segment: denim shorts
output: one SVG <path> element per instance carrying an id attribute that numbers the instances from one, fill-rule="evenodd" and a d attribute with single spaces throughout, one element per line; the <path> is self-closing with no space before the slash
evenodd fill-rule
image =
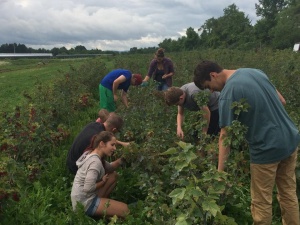
<path id="1" fill-rule="evenodd" d="M 94 199 L 93 199 L 91 204 L 85 213 L 85 214 L 89 216 L 93 216 L 95 213 L 100 203 L 100 198 L 97 196 L 96 195 Z"/>

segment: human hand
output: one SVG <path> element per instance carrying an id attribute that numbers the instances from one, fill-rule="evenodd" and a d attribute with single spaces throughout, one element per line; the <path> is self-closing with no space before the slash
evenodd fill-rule
<path id="1" fill-rule="evenodd" d="M 108 175 L 109 174 L 106 174 L 102 177 L 102 180 L 105 184 L 109 178 Z"/>
<path id="2" fill-rule="evenodd" d="M 144 87 L 145 87 L 149 85 L 150 84 L 146 81 L 143 81 L 141 85 L 139 86 Z"/>
<path id="3" fill-rule="evenodd" d="M 178 129 L 177 131 L 177 135 L 182 141 L 184 138 L 184 134 L 182 130 L 183 129 Z"/>
<path id="4" fill-rule="evenodd" d="M 168 76 L 166 74 L 162 76 L 162 79 L 166 79 Z"/>
<path id="5" fill-rule="evenodd" d="M 118 99 L 118 97 L 115 93 L 114 95 L 114 101 L 116 102 Z"/>

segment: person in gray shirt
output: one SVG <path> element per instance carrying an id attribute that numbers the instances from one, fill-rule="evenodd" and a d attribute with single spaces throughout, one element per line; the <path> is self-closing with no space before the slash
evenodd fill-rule
<path id="1" fill-rule="evenodd" d="M 219 119 L 218 104 L 220 92 L 210 92 L 209 100 L 208 104 L 200 107 L 194 97 L 201 91 L 193 82 L 185 84 L 181 87 L 172 87 L 165 91 L 164 96 L 165 102 L 169 105 L 178 105 L 177 124 L 177 136 L 183 139 L 184 137 L 184 133 L 182 129 L 182 124 L 184 120 L 184 109 L 187 109 L 191 111 L 197 111 L 202 109 L 205 113 L 204 112 L 204 117 L 207 121 L 208 126 L 203 128 L 203 132 L 205 132 L 210 135 L 218 135 L 220 129 L 218 123 Z M 205 90 L 206 91 L 210 91 L 209 90 Z"/>
<path id="2" fill-rule="evenodd" d="M 106 131 L 102 131 L 102 132 L 94 136 L 91 142 L 93 147 L 91 151 L 85 151 L 82 155 L 76 162 L 78 169 L 74 179 L 71 194 L 71 198 L 73 210 L 76 210 L 78 203 L 82 204 L 87 215 L 92 217 L 97 216 L 105 216 L 110 217 L 115 215 L 123 219 L 129 212 L 127 204 L 109 198 L 110 193 L 116 185 L 108 182 L 110 176 L 117 168 L 123 164 L 123 159 L 120 158 L 110 163 L 106 162 L 104 157 L 110 157 L 116 149 L 116 145 L 117 141 L 113 133 Z"/>

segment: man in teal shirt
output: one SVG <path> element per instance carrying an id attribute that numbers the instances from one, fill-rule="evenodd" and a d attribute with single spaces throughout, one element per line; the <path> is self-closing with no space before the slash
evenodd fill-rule
<path id="1" fill-rule="evenodd" d="M 201 61 L 194 70 L 194 83 L 201 89 L 209 89 L 212 91 L 221 91 L 219 101 L 219 123 L 221 130 L 219 140 L 219 155 L 218 170 L 223 171 L 230 151 L 230 147 L 225 147 L 222 142 L 226 136 L 226 127 L 231 125 L 232 121 L 236 119 L 248 127 L 246 138 L 249 144 L 251 165 L 250 163 L 251 179 L 251 208 L 254 224 L 271 224 L 272 220 L 272 198 L 273 188 L 276 183 L 281 211 L 283 224 L 299 224 L 299 205 L 296 193 L 296 180 L 295 171 L 297 156 L 297 147 L 300 141 L 299 131 L 283 107 L 284 99 L 270 81 L 265 73 L 257 69 L 245 68 L 234 70 L 230 70 L 224 69 L 216 63 L 209 61 Z M 250 106 L 247 112 L 242 112 L 237 119 L 231 107 L 233 102 L 239 101 L 244 98 Z"/>

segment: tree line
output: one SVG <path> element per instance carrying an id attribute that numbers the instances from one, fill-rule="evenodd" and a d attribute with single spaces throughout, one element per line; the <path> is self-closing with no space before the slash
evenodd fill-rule
<path id="1" fill-rule="evenodd" d="M 189 27 L 186 31 L 186 35 L 175 40 L 171 39 L 164 39 L 158 46 L 163 48 L 171 52 L 193 50 L 225 48 L 246 50 L 255 49 L 266 48 L 283 50 L 284 49 L 292 49 L 294 44 L 300 41 L 300 0 L 259 0 L 257 5 L 255 3 L 256 15 L 261 18 L 252 26 L 250 19 L 233 3 L 223 10 L 224 14 L 218 18 L 211 18 L 205 21 L 205 23 L 198 28 Z M 131 47 L 130 52 L 142 53 L 151 50 L 148 48 L 142 49 L 132 48 Z"/>
<path id="2" fill-rule="evenodd" d="M 234 3 L 223 9 L 224 14 L 218 18 L 213 17 L 205 21 L 205 23 L 198 28 L 189 27 L 186 31 L 186 35 L 181 37 L 176 40 L 169 38 L 164 39 L 158 46 L 164 48 L 169 52 L 173 52 L 193 50 L 224 48 L 249 50 L 254 49 L 268 48 L 275 49 L 291 49 L 295 43 L 300 42 L 300 0 L 258 0 L 258 4 L 255 4 L 256 11 L 256 15 L 261 18 L 253 26 L 250 20 Z M 64 47 L 47 50 L 43 48 L 36 49 L 28 48 L 23 44 L 4 44 L 0 46 L 0 53 L 51 53 L 55 56 L 59 54 L 114 54 L 120 52 L 114 51 L 104 51 L 97 49 L 87 50 L 84 46 L 80 45 L 68 50 Z M 129 53 L 149 53 L 154 52 L 157 47 L 139 48 L 133 47 L 129 49 Z"/>

